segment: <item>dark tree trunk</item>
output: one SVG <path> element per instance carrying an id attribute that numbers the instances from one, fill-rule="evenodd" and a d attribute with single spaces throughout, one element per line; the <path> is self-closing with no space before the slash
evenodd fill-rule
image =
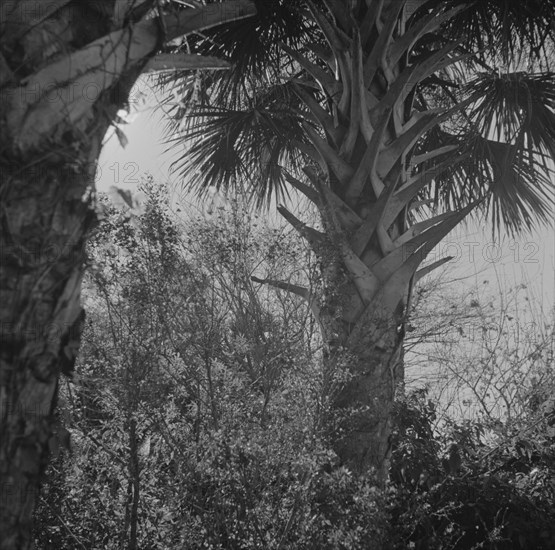
<path id="1" fill-rule="evenodd" d="M 0 236 L 2 301 L 1 399 L 2 415 L 0 450 L 0 476 L 3 484 L 0 505 L 0 549 L 27 548 L 30 542 L 31 522 L 41 475 L 48 458 L 49 441 L 53 436 L 55 398 L 59 373 L 71 371 L 80 339 L 82 312 L 79 299 L 86 236 L 95 219 L 85 192 L 90 180 L 89 173 L 78 171 L 54 153 L 53 158 L 34 164 L 16 160 L 2 165 L 2 231 Z"/>

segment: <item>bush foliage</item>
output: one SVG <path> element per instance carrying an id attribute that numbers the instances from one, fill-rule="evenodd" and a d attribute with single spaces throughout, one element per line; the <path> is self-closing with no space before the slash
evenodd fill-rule
<path id="1" fill-rule="evenodd" d="M 319 339 L 306 304 L 286 292 L 253 282 L 252 276 L 315 284 L 308 253 L 286 232 L 250 215 L 238 200 L 222 209 L 208 223 L 202 216 L 178 223 L 161 188 L 148 181 L 143 186 L 147 198 L 140 213 L 121 212 L 106 205 L 106 215 L 90 247 L 90 267 L 85 291 L 88 314 L 77 376 L 59 386 L 59 432 L 37 514 L 36 549 L 220 549 L 230 550 L 339 549 L 555 549 L 555 409 L 553 375 L 520 397 L 523 413 L 516 419 L 484 417 L 473 421 L 440 416 L 425 389 L 409 393 L 397 403 L 389 486 L 378 490 L 370 473 L 359 478 L 339 465 L 320 428 L 323 413 Z M 552 354 L 544 367 L 552 370 Z"/>

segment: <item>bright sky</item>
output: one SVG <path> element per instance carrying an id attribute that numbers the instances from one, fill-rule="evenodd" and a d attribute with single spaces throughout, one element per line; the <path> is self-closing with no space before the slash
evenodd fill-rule
<path id="1" fill-rule="evenodd" d="M 546 312 L 555 305 L 555 233 L 554 226 L 512 239 L 508 237 L 492 241 L 491 226 L 473 220 L 468 226 L 455 229 L 430 255 L 430 259 L 438 259 L 449 254 L 455 257 L 448 265 L 448 278 L 461 280 L 457 284 L 471 285 L 480 284 L 485 280 L 498 283 L 501 288 L 508 288 L 522 284 L 527 285 L 531 295 Z M 109 134 L 100 158 L 97 176 L 97 187 L 99 191 L 107 191 L 112 186 L 135 191 L 142 175 L 148 172 L 159 182 L 169 182 L 171 191 L 180 196 L 184 195 L 179 186 L 179 177 L 170 174 L 169 169 L 173 156 L 165 152 L 166 146 L 163 141 L 164 114 L 159 110 L 155 110 L 141 102 L 142 92 L 148 93 L 147 84 L 140 81 L 131 96 L 142 111 L 131 116 L 132 123 L 120 127 L 129 141 L 123 149 L 113 129 Z"/>

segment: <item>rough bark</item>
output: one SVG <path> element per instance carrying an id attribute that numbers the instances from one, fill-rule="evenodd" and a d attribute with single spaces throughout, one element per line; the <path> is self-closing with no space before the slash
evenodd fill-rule
<path id="1" fill-rule="evenodd" d="M 2 484 L 0 507 L 0 549 L 27 548 L 30 543 L 32 514 L 38 493 L 41 475 L 47 462 L 49 442 L 53 435 L 55 398 L 59 373 L 71 371 L 80 337 L 81 310 L 79 297 L 84 258 L 85 237 L 94 220 L 89 201 L 84 199 L 90 178 L 87 173 L 73 171 L 64 161 L 29 163 L 15 160 L 2 165 L 2 180 L 3 226 L 0 239 L 1 253 L 2 321 L 1 380 L 0 397 L 2 409 L 0 449 L 0 476 Z"/>
<path id="2" fill-rule="evenodd" d="M 32 517 L 53 431 L 55 399 L 59 374 L 71 372 L 79 344 L 81 328 L 80 284 L 85 261 L 84 248 L 89 229 L 94 225 L 93 178 L 102 138 L 117 110 L 125 104 L 130 87 L 142 69 L 155 70 L 161 63 L 164 69 L 171 60 L 166 57 L 147 66 L 164 39 L 254 14 L 252 3 L 242 1 L 221 4 L 216 8 L 182 9 L 152 18 L 147 12 L 155 3 L 104 2 L 56 0 L 42 3 L 17 0 L 0 5 L 0 199 L 0 266 L 1 336 L 0 371 L 0 550 L 28 549 L 31 545 Z M 176 58 L 180 67 L 205 67 L 208 63 L 186 56 Z"/>

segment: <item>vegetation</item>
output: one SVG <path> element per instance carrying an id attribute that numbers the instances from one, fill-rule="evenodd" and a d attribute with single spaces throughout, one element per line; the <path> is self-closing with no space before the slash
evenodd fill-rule
<path id="1" fill-rule="evenodd" d="M 499 411 L 470 420 L 445 415 L 449 404 L 442 400 L 432 403 L 424 386 L 396 403 L 389 489 L 379 491 L 372 473 L 357 476 L 341 465 L 323 430 L 325 386 L 320 367 L 321 341 L 305 301 L 285 291 L 251 283 L 250 276 L 290 278 L 291 283 L 311 283 L 318 271 L 305 271 L 309 253 L 290 232 L 256 218 L 249 221 L 250 211 L 237 199 L 209 217 L 195 216 L 182 221 L 170 210 L 163 188 L 148 181 L 143 184 L 147 199 L 139 216 L 109 208 L 90 246 L 91 265 L 84 289 L 88 314 L 77 375 L 60 388 L 58 437 L 38 511 L 35 539 L 37 550 L 87 548 L 339 549 L 396 548 L 468 549 L 551 548 L 555 542 L 554 465 L 553 343 L 533 359 L 535 369 L 546 373 L 541 383 L 515 398 L 523 412 L 517 417 Z M 521 379 L 511 363 L 501 363 L 513 377 L 506 390 L 517 388 Z M 458 319 L 445 300 L 444 319 Z M 481 327 L 481 317 L 468 317 L 467 326 Z M 468 374 L 468 381 L 483 371 L 478 362 Z M 523 352 L 530 343 L 523 340 L 510 351 Z M 465 357 L 460 351 L 450 362 L 463 365 Z M 72 433 L 69 448 L 65 447 L 65 429 Z M 422 347 L 435 340 L 422 333 Z"/>
<path id="2" fill-rule="evenodd" d="M 384 547 L 391 545 L 475 544 L 467 535 L 470 519 L 427 490 L 423 508 L 412 510 L 401 489 L 423 490 L 398 470 L 394 455 L 409 442 L 415 428 L 405 430 L 399 416 L 403 402 L 419 410 L 405 390 L 405 341 L 417 280 L 449 259 L 420 267 L 430 250 L 472 211 L 489 215 L 497 231 L 520 231 L 549 220 L 553 204 L 554 78 L 549 65 L 555 31 L 553 1 L 519 3 L 505 0 L 350 1 L 347 7 L 337 0 L 256 2 L 227 2 L 137 2 L 60 0 L 46 4 L 15 0 L 0 9 L 0 118 L 2 327 L 0 449 L 0 550 L 29 549 L 39 484 L 51 454 L 61 462 L 57 484 L 103 506 L 104 531 L 98 529 L 98 512 L 84 511 L 88 521 L 65 523 L 65 504 L 57 500 L 48 510 L 76 545 L 126 545 L 132 548 L 169 544 L 216 547 Z M 263 203 L 284 195 L 287 184 L 319 213 L 315 223 L 279 204 L 278 210 L 306 244 L 267 240 L 250 244 L 249 236 L 220 228 L 236 238 L 213 250 L 220 234 L 190 226 L 184 234 L 169 219 L 153 189 L 143 218 L 104 224 L 91 252 L 97 263 L 87 284 L 94 323 L 87 325 L 80 303 L 87 239 L 98 218 L 92 180 L 104 133 L 114 123 L 138 74 L 164 70 L 174 106 L 173 132 L 178 146 L 189 150 L 181 165 L 186 182 L 201 193 L 211 187 L 247 192 Z M 531 494 L 532 458 L 550 470 L 550 400 L 535 396 L 532 417 L 522 402 L 524 391 L 511 391 L 506 364 L 514 364 L 522 381 L 545 356 L 525 353 L 527 360 L 492 349 L 483 374 L 463 378 L 491 419 L 500 413 L 489 406 L 488 386 L 506 400 L 506 438 L 541 427 L 546 439 L 527 458 L 523 486 L 501 484 L 501 462 L 495 466 L 495 499 L 480 501 L 452 482 L 467 467 L 462 479 L 475 480 L 482 462 L 495 454 L 493 447 L 477 458 L 461 453 L 460 432 L 477 449 L 483 440 L 465 425 L 451 428 L 455 442 L 442 459 L 437 432 L 422 426 L 430 481 L 481 509 L 493 501 L 521 499 L 526 529 L 497 515 L 481 513 L 478 544 L 550 544 L 550 531 L 542 522 L 551 512 L 542 492 Z M 71 438 L 54 411 L 61 400 L 78 430 L 80 471 L 70 471 L 66 449 Z M 59 374 L 71 375 L 84 329 L 91 338 L 84 347 L 82 379 L 62 389 Z M 144 483 L 151 455 L 153 481 L 198 472 L 179 481 L 181 496 Z M 173 504 L 154 521 L 149 510 L 168 500 Z M 421 514 L 429 505 L 436 515 L 427 524 Z M 433 464 L 442 464 L 445 481 L 439 481 Z M 410 535 L 399 527 L 399 517 L 412 528 Z M 513 521 L 515 508 L 508 505 L 503 513 Z M 538 370 L 548 388 L 550 370 Z M 77 484 L 79 475 L 90 475 L 85 486 Z M 109 485 L 96 488 L 97 473 Z"/>

